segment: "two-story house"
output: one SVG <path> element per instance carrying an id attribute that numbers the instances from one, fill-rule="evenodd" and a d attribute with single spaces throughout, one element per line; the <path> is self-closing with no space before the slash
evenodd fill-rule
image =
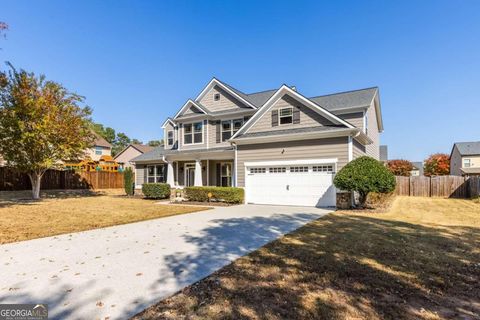
<path id="1" fill-rule="evenodd" d="M 141 188 L 142 183 L 167 182 L 173 187 L 196 186 L 233 186 L 245 188 L 247 203 L 318 206 L 334 206 L 336 201 L 336 191 L 333 185 L 334 174 L 350 161 L 365 154 L 379 159 L 379 138 L 383 128 L 379 92 L 377 87 L 315 97 L 305 97 L 294 88 L 284 85 L 277 89 L 247 94 L 213 78 L 195 99 L 188 100 L 178 111 L 173 118 L 168 118 L 163 124 L 165 145 L 132 160 L 136 167 L 136 187 Z"/>
<path id="2" fill-rule="evenodd" d="M 476 142 L 465 142 L 455 143 L 452 149 L 450 157 L 450 174 L 459 176 L 474 175 L 480 175 L 480 141 Z"/>

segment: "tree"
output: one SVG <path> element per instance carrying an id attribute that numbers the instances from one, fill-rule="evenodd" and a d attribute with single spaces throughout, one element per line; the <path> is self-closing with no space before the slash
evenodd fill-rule
<path id="1" fill-rule="evenodd" d="M 93 131 L 102 137 L 109 142 L 109 143 L 114 144 L 116 139 L 116 134 L 114 129 L 110 127 L 105 127 L 101 124 L 91 122 L 92 127 Z"/>
<path id="2" fill-rule="evenodd" d="M 413 165 L 410 161 L 406 160 L 402 160 L 400 159 L 398 160 L 392 160 L 388 161 L 387 166 L 387 167 L 394 175 L 399 176 L 410 176 L 413 169 Z"/>
<path id="3" fill-rule="evenodd" d="M 114 156 L 120 152 L 130 144 L 131 142 L 130 138 L 125 134 L 120 132 L 119 132 L 114 142 L 113 141 L 112 154 Z"/>
<path id="4" fill-rule="evenodd" d="M 0 20 L 0 36 L 3 36 L 5 39 L 6 37 L 5 31 L 8 30 L 8 26 L 5 22 L 1 22 Z"/>
<path id="5" fill-rule="evenodd" d="M 133 172 L 131 168 L 129 167 L 125 169 L 124 174 L 124 188 L 127 195 L 133 195 Z"/>
<path id="6" fill-rule="evenodd" d="M 347 191 L 355 191 L 359 193 L 360 206 L 364 208 L 369 192 L 387 193 L 392 192 L 395 188 L 396 183 L 395 176 L 380 162 L 370 157 L 364 156 L 352 161 L 343 167 L 336 175 L 334 179 L 334 183 L 337 188 Z"/>
<path id="7" fill-rule="evenodd" d="M 440 153 L 436 153 L 438 154 L 433 154 L 428 157 L 425 161 L 424 168 L 424 172 L 425 176 L 426 176 L 449 175 L 450 171 L 450 160 L 449 155 Z"/>
<path id="8" fill-rule="evenodd" d="M 137 139 L 132 139 L 131 143 L 134 144 L 143 144 L 143 142 Z"/>
<path id="9" fill-rule="evenodd" d="M 47 170 L 60 165 L 62 160 L 77 158 L 83 154 L 86 148 L 90 147 L 94 140 L 89 121 L 91 110 L 87 107 L 80 107 L 79 104 L 83 103 L 84 98 L 68 91 L 61 85 L 52 81 L 47 81 L 43 75 L 38 76 L 23 70 L 18 71 L 8 62 L 10 70 L 0 73 L 0 153 L 7 162 L 28 175 L 32 185 L 32 199 L 39 199 L 41 181 L 42 177 Z"/>
<path id="10" fill-rule="evenodd" d="M 147 143 L 147 144 L 152 147 L 156 147 L 164 145 L 163 144 L 163 140 L 152 140 Z"/>

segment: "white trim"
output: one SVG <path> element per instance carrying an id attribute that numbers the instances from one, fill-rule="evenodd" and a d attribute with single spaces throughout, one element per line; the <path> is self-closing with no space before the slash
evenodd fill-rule
<path id="1" fill-rule="evenodd" d="M 234 146 L 234 181 L 233 186 L 236 187 L 237 187 L 238 183 L 238 164 L 237 157 L 238 159 L 237 145 L 234 143 L 231 144 Z"/>
<path id="2" fill-rule="evenodd" d="M 204 137 L 205 133 L 204 131 L 205 129 L 204 121 L 202 119 L 201 121 L 197 121 L 185 123 L 182 123 L 182 134 L 181 132 L 182 140 L 182 145 L 185 146 L 198 145 L 205 144 L 205 140 L 204 142 L 205 136 Z M 194 132 L 194 127 L 193 125 L 196 123 L 201 123 L 202 125 L 202 142 L 198 142 L 196 143 L 195 144 L 194 139 L 195 130 Z M 190 124 L 192 125 L 192 131 L 191 136 L 192 134 L 192 143 L 185 143 L 184 136 L 185 138 L 185 125 L 189 125 Z"/>
<path id="3" fill-rule="evenodd" d="M 344 125 L 348 128 L 355 128 L 354 126 L 313 102 L 287 86 L 283 85 L 257 112 L 253 115 L 231 139 L 235 139 L 239 135 L 245 133 L 258 122 L 258 120 L 264 116 L 274 105 L 277 101 L 283 97 L 283 95 L 287 94 L 294 98 L 308 107 L 336 123 Z"/>
<path id="4" fill-rule="evenodd" d="M 167 139 L 166 143 L 167 141 L 166 145 L 169 146 L 173 146 L 175 143 L 175 134 L 174 130 L 168 130 L 166 131 L 167 135 L 165 136 L 167 136 L 166 141 Z M 169 138 L 168 135 L 171 131 L 172 133 L 172 144 L 169 144 L 168 141 Z"/>
<path id="5" fill-rule="evenodd" d="M 229 164 L 231 167 L 231 172 L 230 179 L 231 187 L 234 187 L 234 170 L 233 166 L 234 164 L 230 161 L 220 161 L 220 178 L 219 176 L 220 181 L 217 181 L 217 185 L 222 186 L 222 178 L 225 177 L 229 177 L 227 176 L 223 176 L 222 173 L 222 165 L 227 164 Z"/>
<path id="6" fill-rule="evenodd" d="M 348 162 L 352 161 L 353 159 L 353 141 L 352 136 L 349 136 L 348 139 Z"/>
<path id="7" fill-rule="evenodd" d="M 273 142 L 295 141 L 311 139 L 324 138 L 341 137 L 345 137 L 353 134 L 359 142 L 366 145 L 372 143 L 372 140 L 362 133 L 359 128 L 355 129 L 351 129 L 343 128 L 345 129 L 332 130 L 328 131 L 316 132 L 292 133 L 286 134 L 268 136 L 264 136 L 242 137 L 230 142 L 235 142 L 237 145 Z"/>
<path id="8" fill-rule="evenodd" d="M 273 166 L 296 165 L 304 165 L 327 164 L 335 164 L 338 162 L 338 158 L 328 158 L 324 159 L 310 159 L 288 160 L 283 160 L 263 161 L 245 162 L 244 165 L 245 167 L 256 166 Z"/>
<path id="9" fill-rule="evenodd" d="M 212 89 L 215 85 L 217 85 L 221 87 L 230 94 L 234 96 L 242 102 L 248 106 L 254 109 L 258 108 L 252 104 L 226 86 L 221 82 L 215 78 L 213 78 L 195 99 L 195 101 L 199 101 L 205 96 L 208 91 Z"/>
<path id="10" fill-rule="evenodd" d="M 202 107 L 201 107 L 194 101 L 190 99 L 182 106 L 182 107 L 177 113 L 174 117 L 173 119 L 175 119 L 183 113 L 188 106 L 189 108 L 192 104 L 194 106 L 202 112 L 202 113 L 206 114 L 208 113 L 204 111 Z"/>
<path id="11" fill-rule="evenodd" d="M 233 137 L 236 132 L 234 134 L 234 121 L 241 121 L 242 123 L 240 127 L 237 131 L 239 131 L 243 126 L 245 122 L 243 117 L 241 118 L 237 118 L 231 118 L 220 120 L 220 129 L 221 127 L 220 134 L 220 143 L 227 142 Z M 231 134 L 229 139 L 223 140 L 223 132 L 224 134 L 223 126 L 223 122 L 228 122 L 226 121 L 230 122 L 230 134 Z"/>
<path id="12" fill-rule="evenodd" d="M 209 159 L 207 159 L 207 170 L 206 168 L 207 177 L 206 186 L 210 186 L 209 168 L 210 166 Z"/>
<path id="13" fill-rule="evenodd" d="M 170 122 L 171 123 L 173 127 L 174 127 L 178 126 L 173 122 L 173 120 L 169 118 L 167 118 L 164 122 L 161 127 L 163 129 L 165 129 L 166 125 L 166 124 Z"/>
<path id="14" fill-rule="evenodd" d="M 185 162 L 184 165 L 184 181 L 183 186 L 188 187 L 187 182 L 187 166 L 191 166 L 189 167 L 192 168 L 191 165 L 193 165 L 193 169 L 196 170 L 195 165 L 196 167 L 196 162 Z M 194 185 L 195 184 L 191 185 L 194 186 Z"/>
<path id="15" fill-rule="evenodd" d="M 278 111 L 277 115 L 278 117 L 278 126 L 289 125 L 293 124 L 293 107 L 281 107 L 283 108 L 279 108 Z M 291 114 L 290 116 L 281 116 L 280 114 L 282 109 L 283 110 L 285 109 L 289 109 L 291 110 Z M 289 123 L 282 124 L 280 120 L 281 120 L 282 117 L 284 118 L 289 117 L 291 117 L 292 121 Z"/>

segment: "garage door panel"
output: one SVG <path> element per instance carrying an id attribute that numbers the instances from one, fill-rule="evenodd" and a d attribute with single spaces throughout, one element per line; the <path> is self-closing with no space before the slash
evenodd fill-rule
<path id="1" fill-rule="evenodd" d="M 333 185 L 333 173 L 321 172 L 313 171 L 313 165 L 308 165 L 308 172 L 293 172 L 298 169 L 292 168 L 292 173 L 287 165 L 287 171 L 283 172 L 277 167 L 266 167 L 263 173 L 258 173 L 250 174 L 249 168 L 246 168 L 246 192 L 248 203 L 268 204 L 310 206 L 335 206 L 336 198 L 336 191 Z M 299 167 L 298 162 L 294 167 Z"/>

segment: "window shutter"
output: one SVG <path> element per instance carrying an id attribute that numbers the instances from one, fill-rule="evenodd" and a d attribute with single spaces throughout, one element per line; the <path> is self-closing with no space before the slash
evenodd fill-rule
<path id="1" fill-rule="evenodd" d="M 217 163 L 216 166 L 216 186 L 221 186 L 221 163 Z"/>
<path id="2" fill-rule="evenodd" d="M 221 141 L 221 123 L 218 119 L 216 122 L 216 143 L 220 143 Z"/>
<path id="3" fill-rule="evenodd" d="M 271 117 L 272 115 L 272 127 L 277 126 L 278 126 L 278 110 L 272 110 Z"/>
<path id="4" fill-rule="evenodd" d="M 144 168 L 144 183 L 148 183 L 147 176 L 148 178 L 148 168 L 146 165 Z"/>
<path id="5" fill-rule="evenodd" d="M 293 112 L 293 124 L 299 124 L 300 122 L 300 111 L 299 107 L 294 107 Z"/>

